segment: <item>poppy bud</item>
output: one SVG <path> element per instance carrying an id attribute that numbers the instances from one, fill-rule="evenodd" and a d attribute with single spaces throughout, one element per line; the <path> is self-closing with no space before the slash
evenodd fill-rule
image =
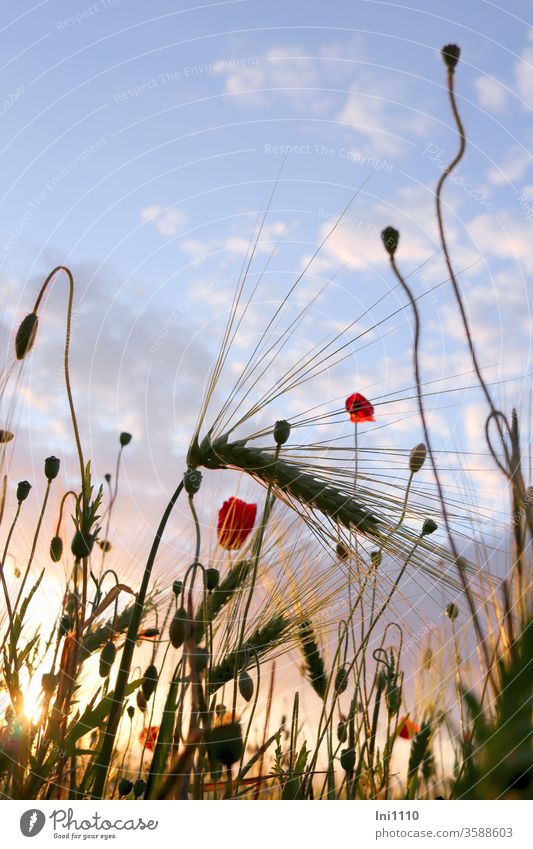
<path id="1" fill-rule="evenodd" d="M 346 672 L 346 668 L 343 666 L 339 667 L 336 673 L 334 685 L 334 690 L 337 695 L 342 694 L 347 689 L 348 681 L 348 677 Z"/>
<path id="2" fill-rule="evenodd" d="M 54 536 L 51 541 L 50 546 L 50 557 L 53 562 L 56 563 L 61 559 L 63 552 L 63 542 L 61 536 Z"/>
<path id="3" fill-rule="evenodd" d="M 450 44 L 443 47 L 441 53 L 444 61 L 449 71 L 453 73 L 457 64 L 459 60 L 460 54 L 460 47 L 454 44 Z"/>
<path id="4" fill-rule="evenodd" d="M 122 432 L 119 437 L 120 445 L 123 447 L 127 446 L 131 441 L 132 440 L 132 436 L 130 433 L 126 432 Z"/>
<path id="5" fill-rule="evenodd" d="M 427 453 L 426 447 L 424 443 L 420 443 L 414 447 L 410 453 L 409 460 L 409 470 L 413 473 L 420 471 L 424 464 Z"/>
<path id="6" fill-rule="evenodd" d="M 243 699 L 248 702 L 252 699 L 254 691 L 254 686 L 252 678 L 246 670 L 242 670 L 239 675 L 238 682 L 239 691 Z"/>
<path id="7" fill-rule="evenodd" d="M 191 496 L 196 494 L 200 488 L 202 480 L 202 475 L 200 471 L 196 469 L 188 468 L 184 474 L 183 480 L 185 491 Z"/>
<path id="8" fill-rule="evenodd" d="M 134 716 L 135 711 L 134 707 L 130 705 L 129 707 L 128 705 L 127 711 L 128 717 L 132 720 Z"/>
<path id="9" fill-rule="evenodd" d="M 172 585 L 172 590 L 177 599 L 181 593 L 183 586 L 183 582 L 180 580 L 175 580 Z"/>
<path id="10" fill-rule="evenodd" d="M 31 489 L 31 484 L 25 480 L 18 483 L 16 496 L 19 504 L 26 500 L 28 496 Z"/>
<path id="11" fill-rule="evenodd" d="M 126 796 L 130 794 L 133 788 L 133 783 L 129 780 L 124 778 L 119 781 L 118 788 L 118 792 L 120 797 Z"/>
<path id="12" fill-rule="evenodd" d="M 458 607 L 455 603 L 450 603 L 446 608 L 445 614 L 453 621 L 458 617 L 459 612 Z"/>
<path id="13" fill-rule="evenodd" d="M 173 647 L 177 649 L 182 646 L 186 638 L 189 622 L 189 618 L 184 607 L 180 607 L 176 611 L 169 627 L 169 637 Z"/>
<path id="14" fill-rule="evenodd" d="M 147 702 L 142 692 L 143 691 L 139 689 L 137 692 L 136 699 L 137 705 L 139 709 L 143 712 L 145 712 L 147 708 Z"/>
<path id="15" fill-rule="evenodd" d="M 275 423 L 273 434 L 275 441 L 277 445 L 282 445 L 286 443 L 289 438 L 291 430 L 291 426 L 289 422 L 285 420 L 280 420 Z"/>
<path id="16" fill-rule="evenodd" d="M 105 481 L 109 484 L 110 484 L 111 480 L 111 474 L 107 473 L 104 476 Z"/>
<path id="17" fill-rule="evenodd" d="M 198 673 L 204 672 L 209 663 L 210 656 L 208 651 L 206 648 L 197 646 L 193 650 L 190 656 L 190 663 L 192 668 Z"/>
<path id="18" fill-rule="evenodd" d="M 72 554 L 78 559 L 86 558 L 90 556 L 94 543 L 94 538 L 91 534 L 86 535 L 79 529 L 74 535 L 71 545 Z"/>
<path id="19" fill-rule="evenodd" d="M 42 688 L 44 692 L 47 696 L 51 696 L 54 692 L 56 688 L 58 681 L 58 676 L 50 672 L 51 673 L 45 673 L 42 675 L 41 682 Z"/>
<path id="20" fill-rule="evenodd" d="M 110 542 L 106 540 L 99 540 L 98 543 L 99 546 L 104 553 L 107 553 L 111 550 L 112 546 Z"/>
<path id="21" fill-rule="evenodd" d="M 209 757 L 212 763 L 218 763 L 228 768 L 241 759 L 244 749 L 241 726 L 239 722 L 233 722 L 222 725 L 216 726 L 205 731 L 205 740 Z"/>
<path id="22" fill-rule="evenodd" d="M 13 433 L 9 431 L 4 429 L 0 429 L 0 444 L 6 444 L 10 442 L 14 437 Z"/>
<path id="23" fill-rule="evenodd" d="M 340 743 L 345 743 L 347 739 L 347 725 L 346 721 L 340 720 L 337 725 L 337 738 Z"/>
<path id="24" fill-rule="evenodd" d="M 384 229 L 381 234 L 382 240 L 385 248 L 391 258 L 393 258 L 397 249 L 399 240 L 399 231 L 394 228 L 389 226 Z"/>
<path id="25" fill-rule="evenodd" d="M 138 637 L 146 639 L 152 639 L 158 636 L 160 632 L 159 628 L 153 627 L 144 629 L 138 632 Z"/>
<path id="26" fill-rule="evenodd" d="M 205 573 L 205 577 L 206 587 L 209 592 L 215 590 L 219 583 L 220 576 L 220 572 L 215 568 L 208 568 Z"/>
<path id="27" fill-rule="evenodd" d="M 156 667 L 152 664 L 146 668 L 141 686 L 142 692 L 147 701 L 151 698 L 156 688 L 158 681 L 158 673 Z"/>
<path id="28" fill-rule="evenodd" d="M 18 360 L 22 360 L 31 349 L 34 343 L 38 326 L 38 317 L 36 313 L 30 313 L 22 321 L 17 332 L 15 340 L 15 346 L 16 356 Z"/>
<path id="29" fill-rule="evenodd" d="M 50 481 L 56 478 L 59 472 L 60 464 L 60 460 L 54 456 L 53 456 L 46 458 L 44 469 L 47 480 Z"/>
<path id="30" fill-rule="evenodd" d="M 438 524 L 431 519 L 426 519 L 423 524 L 422 531 L 423 536 L 429 535 L 435 532 L 438 528 Z"/>
<path id="31" fill-rule="evenodd" d="M 64 615 L 61 619 L 59 629 L 61 635 L 65 635 L 72 629 L 73 625 L 73 618 L 68 615 Z"/>
<path id="32" fill-rule="evenodd" d="M 341 765 L 345 772 L 352 773 L 354 769 L 355 765 L 356 754 L 354 748 L 349 748 L 341 751 L 340 760 Z"/>
<path id="33" fill-rule="evenodd" d="M 144 792 L 146 788 L 146 784 L 141 778 L 135 781 L 133 787 L 133 791 L 135 799 L 139 798 Z"/>
<path id="34" fill-rule="evenodd" d="M 375 550 L 370 553 L 371 564 L 374 568 L 378 568 L 382 562 L 382 555 L 381 551 Z"/>
<path id="35" fill-rule="evenodd" d="M 100 677 L 105 678 L 109 675 L 116 656 L 116 647 L 112 641 L 108 641 L 103 647 L 100 654 L 99 663 L 99 673 Z"/>

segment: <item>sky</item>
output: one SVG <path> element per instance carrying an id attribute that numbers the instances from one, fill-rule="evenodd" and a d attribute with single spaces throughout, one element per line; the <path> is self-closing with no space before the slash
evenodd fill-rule
<path id="1" fill-rule="evenodd" d="M 4 8 L 0 28 L 2 157 L 0 262 L 2 358 L 11 363 L 13 332 L 33 303 L 44 276 L 57 264 L 68 264 L 76 279 L 71 368 L 82 437 L 97 480 L 113 469 L 120 430 L 130 430 L 134 440 L 125 453 L 114 540 L 129 563 L 144 555 L 151 526 L 184 469 L 185 456 L 248 248 L 265 208 L 269 208 L 248 275 L 249 289 L 259 286 L 240 328 L 206 423 L 226 397 L 279 301 L 307 268 L 285 307 L 286 322 L 312 299 L 312 305 L 281 356 L 254 388 L 256 395 L 280 381 L 289 366 L 302 361 L 315 344 L 353 322 L 345 359 L 263 410 L 253 422 L 260 427 L 311 408 L 339 412 L 347 395 L 360 390 L 376 404 L 376 422 L 359 436 L 387 475 L 391 448 L 407 451 L 422 438 L 413 396 L 410 313 L 390 271 L 379 233 L 388 224 L 401 230 L 398 260 L 419 298 L 423 324 L 422 363 L 430 421 L 448 484 L 467 506 L 472 498 L 495 538 L 503 488 L 490 469 L 483 435 L 486 412 L 477 391 L 438 241 L 434 209 L 434 185 L 457 147 L 440 48 L 456 41 L 463 49 L 456 75 L 458 100 L 468 137 L 467 154 L 445 192 L 446 226 L 480 358 L 498 404 L 518 407 L 527 442 L 530 412 L 533 173 L 531 154 L 533 90 L 533 14 L 527 2 L 415 2 L 410 5 L 369 0 L 294 3 L 250 0 L 213 3 L 43 0 Z M 75 482 L 76 465 L 62 375 L 66 280 L 59 276 L 44 304 L 37 345 L 5 396 L 5 417 L 16 393 L 14 422 L 17 438 L 9 457 L 11 480 L 28 477 L 42 493 L 42 459 L 52 453 L 62 458 L 65 482 Z M 201 504 L 202 519 L 211 524 L 221 500 L 236 490 L 251 497 L 255 487 L 232 474 L 212 473 Z M 189 546 L 188 516 L 178 510 L 170 532 L 169 571 L 174 554 Z M 354 435 L 345 416 L 337 416 L 329 435 L 350 441 Z M 300 435 L 304 444 L 318 438 L 313 429 Z"/>

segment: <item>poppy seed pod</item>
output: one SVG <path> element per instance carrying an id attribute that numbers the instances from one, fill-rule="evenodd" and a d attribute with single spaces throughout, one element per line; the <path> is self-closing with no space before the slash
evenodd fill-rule
<path id="1" fill-rule="evenodd" d="M 121 446 L 124 447 L 128 445 L 131 441 L 132 440 L 132 436 L 130 433 L 126 432 L 121 432 L 119 439 L 120 443 Z"/>
<path id="2" fill-rule="evenodd" d="M 99 673 L 100 677 L 105 678 L 110 674 L 111 669 L 116 657 L 116 647 L 112 641 L 106 642 L 101 651 L 99 661 Z"/>
<path id="3" fill-rule="evenodd" d="M 51 541 L 50 546 L 50 557 L 53 562 L 56 563 L 61 559 L 63 552 L 63 542 L 61 536 L 54 536 Z"/>
<path id="4" fill-rule="evenodd" d="M 45 475 L 48 481 L 50 481 L 56 478 L 59 472 L 60 466 L 60 460 L 54 456 L 49 456 L 51 457 L 46 458 L 44 467 Z"/>
<path id="5" fill-rule="evenodd" d="M 0 444 L 6 444 L 10 442 L 14 437 L 13 433 L 9 431 L 4 429 L 0 429 Z"/>
<path id="6" fill-rule="evenodd" d="M 241 726 L 239 722 L 233 722 L 216 726 L 205 731 L 205 740 L 209 757 L 212 763 L 218 763 L 228 768 L 241 759 L 244 749 Z"/>
<path id="7" fill-rule="evenodd" d="M 245 701 L 248 702 L 252 699 L 254 691 L 254 686 L 252 678 L 246 670 L 242 670 L 239 675 L 238 681 L 238 685 L 240 694 Z"/>
<path id="8" fill-rule="evenodd" d="M 136 698 L 136 702 L 139 709 L 143 712 L 145 712 L 147 708 L 147 702 L 142 692 L 143 691 L 139 689 L 137 692 Z"/>
<path id="9" fill-rule="evenodd" d="M 44 673 L 41 678 L 41 685 L 45 695 L 50 696 L 54 693 L 58 682 L 58 676 L 53 673 L 49 672 L 50 673 Z"/>
<path id="10" fill-rule="evenodd" d="M 205 581 L 207 590 L 211 592 L 216 589 L 219 583 L 220 573 L 218 569 L 214 568 L 208 568 L 205 572 Z"/>
<path id="11" fill-rule="evenodd" d="M 273 433 L 275 441 L 277 445 L 281 445 L 285 444 L 288 440 L 290 435 L 291 430 L 291 426 L 289 422 L 285 420 L 278 420 L 275 424 Z"/>
<path id="12" fill-rule="evenodd" d="M 26 500 L 28 496 L 31 489 L 31 484 L 25 480 L 18 483 L 16 496 L 19 504 Z"/>
<path id="13" fill-rule="evenodd" d="M 118 792 L 120 797 L 126 796 L 130 794 L 133 788 L 133 783 L 129 780 L 124 778 L 119 781 L 118 788 Z"/>
<path id="14" fill-rule="evenodd" d="M 71 545 L 72 554 L 78 559 L 86 558 L 90 556 L 94 543 L 94 537 L 89 534 L 85 534 L 79 529 L 74 535 Z"/>
<path id="15" fill-rule="evenodd" d="M 458 618 L 459 611 L 458 606 L 454 603 L 450 603 L 446 608 L 445 612 L 449 619 L 453 621 Z"/>
<path id="16" fill-rule="evenodd" d="M 382 231 L 381 235 L 384 246 L 391 258 L 393 258 L 397 249 L 399 241 L 399 231 L 394 228 L 389 226 Z"/>
<path id="17" fill-rule="evenodd" d="M 186 638 L 189 624 L 189 618 L 184 607 L 180 607 L 176 611 L 169 627 L 169 637 L 173 647 L 177 649 L 182 646 Z"/>
<path id="18" fill-rule="evenodd" d="M 146 668 L 141 686 L 142 692 L 147 701 L 151 698 L 156 688 L 158 681 L 158 672 L 155 666 L 152 664 Z"/>
<path id="19" fill-rule="evenodd" d="M 176 598 L 181 594 L 183 586 L 183 582 L 180 580 L 175 580 L 172 585 L 172 590 Z"/>
<path id="20" fill-rule="evenodd" d="M 130 705 L 129 707 L 128 705 L 127 711 L 128 717 L 132 720 L 134 716 L 135 711 L 134 707 Z"/>
<path id="21" fill-rule="evenodd" d="M 356 754 L 354 748 L 349 748 L 341 751 L 340 760 L 341 765 L 345 772 L 352 773 L 354 769 L 355 765 Z"/>
<path id="22" fill-rule="evenodd" d="M 409 458 L 409 470 L 413 473 L 420 471 L 424 464 L 427 454 L 427 450 L 424 443 L 420 443 L 411 450 Z"/>
<path id="23" fill-rule="evenodd" d="M 32 312 L 25 317 L 22 321 L 17 332 L 15 340 L 15 350 L 17 359 L 21 361 L 32 348 L 34 343 L 38 327 L 38 318 L 37 314 Z"/>
<path id="24" fill-rule="evenodd" d="M 347 724 L 345 720 L 340 720 L 337 725 L 337 738 L 340 743 L 345 743 L 347 739 L 348 734 L 347 729 Z"/>
<path id="25" fill-rule="evenodd" d="M 146 788 L 146 784 L 141 778 L 135 781 L 133 788 L 133 792 L 135 799 L 139 798 L 144 792 Z"/>
<path id="26" fill-rule="evenodd" d="M 200 471 L 196 469 L 188 468 L 184 474 L 183 481 L 185 490 L 187 494 L 193 496 L 198 492 L 201 486 L 202 479 L 202 475 Z"/>
<path id="27" fill-rule="evenodd" d="M 438 528 L 438 524 L 431 519 L 426 519 L 423 524 L 422 531 L 423 536 L 429 535 L 435 532 Z"/>
<path id="28" fill-rule="evenodd" d="M 348 681 L 348 677 L 346 672 L 346 668 L 343 666 L 339 667 L 336 673 L 334 685 L 334 690 L 337 695 L 342 694 L 347 689 Z"/>
<path id="29" fill-rule="evenodd" d="M 458 63 L 460 55 L 460 47 L 454 44 L 448 44 L 443 47 L 441 53 L 443 59 L 449 71 L 453 73 Z"/>

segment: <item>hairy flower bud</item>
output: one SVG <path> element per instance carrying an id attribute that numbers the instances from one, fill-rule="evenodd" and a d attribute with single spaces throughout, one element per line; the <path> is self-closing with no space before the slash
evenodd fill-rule
<path id="1" fill-rule="evenodd" d="M 72 554 L 78 559 L 83 559 L 89 557 L 92 551 L 95 539 L 93 535 L 85 534 L 79 529 L 74 535 L 71 545 Z"/>
<path id="2" fill-rule="evenodd" d="M 348 678 L 345 667 L 341 665 L 338 669 L 336 673 L 334 685 L 334 690 L 337 695 L 343 694 L 347 688 L 348 682 Z"/>
<path id="3" fill-rule="evenodd" d="M 119 439 L 120 445 L 123 447 L 127 446 L 131 441 L 132 440 L 132 436 L 130 433 L 126 432 L 121 432 Z"/>
<path id="4" fill-rule="evenodd" d="M 21 323 L 17 332 L 15 340 L 15 350 L 17 359 L 21 361 L 32 348 L 34 343 L 38 327 L 38 318 L 37 314 L 32 312 L 25 317 Z"/>
<path id="5" fill-rule="evenodd" d="M 444 61 L 449 71 L 453 73 L 457 64 L 459 60 L 460 54 L 460 47 L 454 44 L 448 44 L 443 47 L 441 53 Z"/>
<path id="6" fill-rule="evenodd" d="M 133 791 L 135 799 L 139 798 L 144 792 L 146 788 L 146 784 L 141 778 L 135 781 L 133 787 Z"/>
<path id="7" fill-rule="evenodd" d="M 355 765 L 356 754 L 354 748 L 349 748 L 341 751 L 340 760 L 341 765 L 343 769 L 347 772 L 352 773 L 354 769 Z"/>
<path id="8" fill-rule="evenodd" d="M 399 231 L 394 228 L 389 226 L 384 229 L 381 234 L 382 240 L 385 248 L 391 258 L 394 257 L 396 251 L 398 246 L 399 240 Z"/>
<path id="9" fill-rule="evenodd" d="M 183 480 L 185 491 L 190 495 L 195 495 L 199 491 L 202 480 L 202 475 L 200 471 L 196 469 L 188 468 L 184 474 Z"/>
<path id="10" fill-rule="evenodd" d="M 345 720 L 339 720 L 337 727 L 337 738 L 340 743 L 345 743 L 347 739 L 348 734 L 347 723 Z"/>
<path id="11" fill-rule="evenodd" d="M 118 793 L 121 798 L 130 794 L 133 788 L 133 784 L 129 779 L 122 778 L 118 784 Z"/>
<path id="12" fill-rule="evenodd" d="M 28 496 L 31 489 L 31 484 L 26 480 L 25 480 L 18 483 L 16 496 L 19 504 L 26 500 Z"/>
<path id="13" fill-rule="evenodd" d="M 241 726 L 239 722 L 233 722 L 215 726 L 205 731 L 205 740 L 208 753 L 211 763 L 216 764 L 221 764 L 228 769 L 242 757 L 244 749 Z"/>
<path id="14" fill-rule="evenodd" d="M 458 618 L 459 611 L 458 606 L 454 603 L 450 603 L 446 608 L 445 614 L 453 621 Z"/>
<path id="15" fill-rule="evenodd" d="M 108 641 L 104 645 L 101 651 L 99 661 L 99 673 L 100 677 L 105 678 L 110 674 L 111 669 L 116 657 L 116 647 L 112 641 Z"/>
<path id="16" fill-rule="evenodd" d="M 176 611 L 169 627 L 169 638 L 174 648 L 179 649 L 183 644 L 186 637 L 190 622 L 188 615 L 184 607 L 180 607 Z"/>
<path id="17" fill-rule="evenodd" d="M 51 541 L 50 546 L 50 557 L 53 562 L 56 563 L 61 559 L 63 552 L 63 542 L 61 536 L 54 536 Z"/>
<path id="18" fill-rule="evenodd" d="M 420 443 L 411 450 L 409 458 L 409 470 L 413 473 L 420 471 L 424 464 L 427 454 L 427 450 L 424 443 Z"/>
<path id="19" fill-rule="evenodd" d="M 220 573 L 218 569 L 210 567 L 206 569 L 205 574 L 205 581 L 207 590 L 211 592 L 216 589 L 219 583 Z"/>
<path id="20" fill-rule="evenodd" d="M 10 442 L 14 437 L 13 433 L 9 431 L 4 429 L 0 429 L 0 444 L 6 444 Z"/>
<path id="21" fill-rule="evenodd" d="M 59 472 L 60 466 L 60 460 L 54 456 L 49 456 L 51 457 L 46 458 L 44 467 L 45 475 L 48 481 L 50 481 L 56 478 Z"/>
<path id="22" fill-rule="evenodd" d="M 172 590 L 177 599 L 181 593 L 183 588 L 183 582 L 180 580 L 175 580 L 172 585 Z"/>
<path id="23" fill-rule="evenodd" d="M 133 706 L 131 704 L 129 707 L 128 705 L 127 711 L 128 717 L 132 720 L 134 716 L 135 710 Z"/>
<path id="24" fill-rule="evenodd" d="M 291 430 L 291 426 L 289 422 L 285 420 L 278 420 L 275 424 L 273 433 L 275 441 L 277 445 L 281 445 L 285 444 L 288 440 L 290 435 Z"/>
<path id="25" fill-rule="evenodd" d="M 242 670 L 239 675 L 238 681 L 238 685 L 240 694 L 245 701 L 248 702 L 252 699 L 254 691 L 254 686 L 252 678 L 246 670 Z"/>
<path id="26" fill-rule="evenodd" d="M 433 533 L 438 529 L 438 525 L 434 520 L 430 519 L 426 519 L 423 524 L 422 531 L 423 536 L 429 535 Z"/>
<path id="27" fill-rule="evenodd" d="M 158 681 L 158 672 L 156 667 L 152 664 L 150 664 L 145 671 L 144 674 L 141 686 L 142 692 L 146 700 L 149 700 L 155 691 Z"/>

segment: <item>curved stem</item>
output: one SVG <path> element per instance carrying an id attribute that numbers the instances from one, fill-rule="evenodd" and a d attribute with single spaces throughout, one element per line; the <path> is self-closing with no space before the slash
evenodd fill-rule
<path id="1" fill-rule="evenodd" d="M 30 555 L 22 581 L 18 591 L 15 603 L 13 607 L 13 616 L 16 612 L 29 574 L 33 560 L 41 527 L 49 496 L 51 484 L 51 480 L 48 480 L 40 513 L 34 535 Z"/>
<path id="2" fill-rule="evenodd" d="M 13 612 L 11 606 L 7 584 L 4 572 L 4 567 L 12 535 L 20 513 L 22 502 L 18 502 L 17 510 L 14 518 L 9 530 L 5 545 L 1 563 L 0 566 L 0 574 L 5 597 L 6 605 L 11 629 L 13 626 Z"/>

